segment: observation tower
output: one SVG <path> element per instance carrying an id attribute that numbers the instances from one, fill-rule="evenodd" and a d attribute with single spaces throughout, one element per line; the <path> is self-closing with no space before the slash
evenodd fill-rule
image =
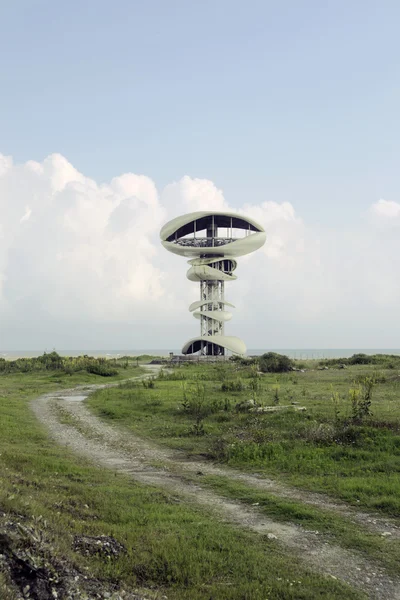
<path id="1" fill-rule="evenodd" d="M 182 349 L 182 354 L 191 354 L 198 353 L 209 356 L 224 356 L 227 351 L 240 355 L 246 353 L 246 346 L 239 337 L 225 335 L 225 323 L 232 318 L 232 313 L 226 309 L 235 307 L 225 299 L 225 283 L 238 279 L 233 273 L 237 266 L 236 258 L 250 253 L 262 247 L 266 240 L 265 230 L 252 219 L 233 213 L 209 212 L 194 212 L 176 218 L 165 224 L 160 233 L 162 244 L 166 249 L 175 254 L 189 258 L 190 267 L 187 273 L 188 280 L 200 283 L 200 299 L 189 306 L 189 310 L 200 322 L 200 335 L 186 342 Z"/>

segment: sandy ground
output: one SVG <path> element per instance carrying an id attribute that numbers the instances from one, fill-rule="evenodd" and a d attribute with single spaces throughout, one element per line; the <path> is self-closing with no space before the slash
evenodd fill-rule
<path id="1" fill-rule="evenodd" d="M 283 498 L 291 499 L 331 511 L 348 518 L 376 535 L 384 535 L 386 543 L 390 544 L 392 539 L 400 537 L 400 528 L 392 521 L 384 517 L 355 510 L 350 506 L 333 500 L 323 495 L 290 488 L 270 479 L 262 478 L 201 461 L 187 460 L 182 453 L 163 448 L 101 421 L 86 408 L 84 401 L 92 391 L 111 386 L 107 385 L 96 385 L 77 388 L 44 395 L 34 400 L 31 405 L 36 416 L 48 429 L 50 435 L 58 443 L 89 459 L 95 464 L 129 475 L 141 483 L 163 488 L 176 495 L 183 501 L 203 506 L 213 513 L 215 517 L 239 527 L 249 529 L 266 536 L 293 551 L 309 566 L 320 573 L 342 580 L 354 587 L 365 592 L 370 599 L 400 600 L 400 579 L 388 575 L 382 567 L 369 561 L 359 554 L 341 547 L 327 536 L 315 531 L 306 530 L 294 524 L 277 522 L 263 515 L 259 508 L 224 498 L 201 484 L 201 475 L 222 475 Z M 69 418 L 69 425 L 61 422 L 66 414 Z"/>

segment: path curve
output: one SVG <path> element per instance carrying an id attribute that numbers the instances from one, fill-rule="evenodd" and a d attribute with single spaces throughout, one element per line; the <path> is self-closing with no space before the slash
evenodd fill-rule
<path id="1" fill-rule="evenodd" d="M 185 478 L 198 472 L 227 476 L 283 497 L 299 500 L 335 511 L 344 516 L 349 517 L 378 533 L 389 532 L 394 536 L 399 537 L 399 528 L 395 523 L 377 516 L 355 511 L 343 503 L 337 503 L 321 495 L 292 489 L 271 480 L 263 479 L 200 461 L 184 460 L 182 453 L 166 449 L 105 423 L 89 412 L 83 402 L 94 391 L 117 385 L 113 384 L 83 386 L 43 395 L 32 401 L 31 406 L 36 416 L 46 427 L 54 440 L 99 465 L 131 476 L 140 483 L 161 487 L 194 503 L 205 507 L 222 520 L 267 536 L 291 549 L 316 571 L 337 578 L 366 593 L 369 598 L 380 600 L 400 600 L 400 578 L 389 576 L 382 567 L 355 552 L 342 548 L 317 532 L 307 531 L 296 525 L 272 520 L 261 513 L 260 509 L 230 500 Z M 59 421 L 64 411 L 68 415 L 70 423 L 66 424 Z M 153 467 L 155 461 L 162 462 L 162 467 Z"/>

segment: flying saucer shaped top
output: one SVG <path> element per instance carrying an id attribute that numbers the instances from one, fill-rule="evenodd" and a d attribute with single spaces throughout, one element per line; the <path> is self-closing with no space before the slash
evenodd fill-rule
<path id="1" fill-rule="evenodd" d="M 255 251 L 265 243 L 266 233 L 262 226 L 250 218 L 234 213 L 227 213 L 207 211 L 200 211 L 177 217 L 166 224 L 161 230 L 160 235 L 163 246 L 173 253 L 191 258 L 210 255 L 230 257 L 241 256 Z M 240 230 L 244 231 L 244 237 L 233 238 L 233 230 Z M 217 230 L 225 230 L 226 235 L 221 231 Z"/>

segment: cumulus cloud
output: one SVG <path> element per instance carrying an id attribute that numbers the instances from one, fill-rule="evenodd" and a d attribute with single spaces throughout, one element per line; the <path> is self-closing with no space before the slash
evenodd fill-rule
<path id="1" fill-rule="evenodd" d="M 15 165 L 10 157 L 0 156 L 0 349 L 52 346 L 88 349 L 101 346 L 105 348 L 175 348 L 197 332 L 198 324 L 187 311 L 188 304 L 199 296 L 197 286 L 187 281 L 185 260 L 165 252 L 159 241 L 159 230 L 165 221 L 183 213 L 199 210 L 226 210 L 247 214 L 263 224 L 267 232 L 267 244 L 257 253 L 239 259 L 238 283 L 227 286 L 226 295 L 238 308 L 229 327 L 229 333 L 243 336 L 251 347 L 333 346 L 390 344 L 399 333 L 389 321 L 397 311 L 400 295 L 397 275 L 400 252 L 397 236 L 386 235 L 382 228 L 400 219 L 400 204 L 381 199 L 368 210 L 369 219 L 351 231 L 324 231 L 308 226 L 290 203 L 268 200 L 259 204 L 245 203 L 239 207 L 230 206 L 222 191 L 211 181 L 186 176 L 159 191 L 149 177 L 128 172 L 102 185 L 79 172 L 64 156 L 53 154 L 41 162 L 31 161 Z"/>
<path id="2" fill-rule="evenodd" d="M 78 315 L 92 319 L 124 319 L 132 309 L 132 302 L 153 305 L 162 294 L 161 274 L 152 261 L 157 251 L 154 239 L 165 217 L 154 183 L 147 177 L 129 174 L 113 179 L 109 184 L 101 185 L 81 174 L 61 155 L 52 155 L 40 163 L 30 161 L 24 165 L 13 166 L 9 162 L 0 179 L 0 198 L 1 222 L 0 271 L 2 278 L 2 305 L 12 319 L 31 311 L 39 305 L 41 313 L 60 318 Z"/>
<path id="3" fill-rule="evenodd" d="M 223 195 L 223 192 L 216 187 L 212 181 L 184 176 L 179 182 L 175 182 L 166 186 L 162 193 L 163 203 L 171 212 L 175 212 L 178 207 L 177 215 L 179 211 L 190 212 L 208 210 L 224 211 L 230 209 Z"/>
<path id="4" fill-rule="evenodd" d="M 371 208 L 371 214 L 376 217 L 384 219 L 400 219 L 400 203 L 392 201 L 388 201 L 381 198 L 378 202 L 373 204 Z"/>

